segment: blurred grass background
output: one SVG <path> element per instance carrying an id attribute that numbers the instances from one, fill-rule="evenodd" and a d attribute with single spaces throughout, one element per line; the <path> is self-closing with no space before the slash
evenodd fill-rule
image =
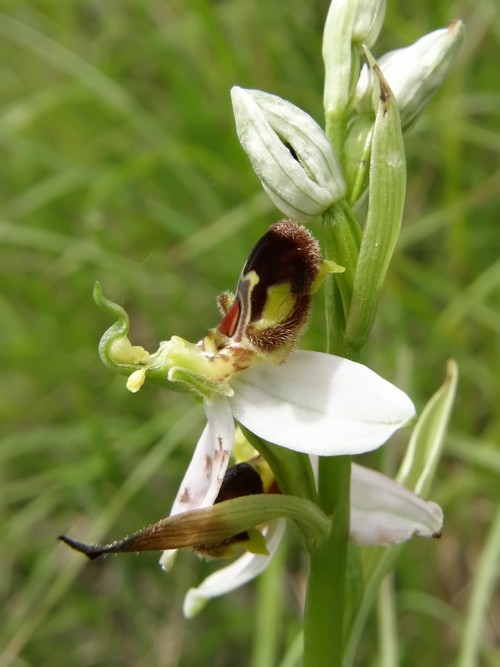
<path id="1" fill-rule="evenodd" d="M 195 341 L 217 322 L 215 295 L 233 287 L 252 244 L 280 215 L 266 199 L 236 138 L 228 92 L 232 84 L 260 88 L 286 97 L 322 122 L 321 32 L 329 1 L 271 3 L 264 0 L 67 0 L 0 0 L 0 137 L 2 152 L 0 243 L 1 430 L 0 443 L 0 666 L 170 666 L 266 667 L 257 651 L 282 656 L 298 632 L 306 562 L 292 535 L 273 572 L 256 584 L 213 602 L 196 620 L 184 621 L 181 611 L 184 592 L 215 567 L 187 553 L 179 557 L 172 574 L 161 573 L 156 554 L 110 558 L 90 564 L 55 541 L 59 533 L 95 540 L 119 537 L 166 515 L 202 425 L 202 410 L 191 398 L 147 387 L 135 397 L 97 359 L 97 342 L 110 321 L 92 303 L 93 282 L 99 278 L 108 297 L 125 305 L 132 317 L 134 341 L 150 349 L 174 333 Z M 499 499 L 500 294 L 500 92 L 498 84 L 500 25 L 497 0 L 425 1 L 389 0 L 387 20 L 375 54 L 406 44 L 459 16 L 467 22 L 466 42 L 452 76 L 408 138 L 408 193 L 404 227 L 366 359 L 373 368 L 406 388 L 420 409 L 443 380 L 446 360 L 454 356 L 462 370 L 457 403 L 433 495 L 446 511 L 446 529 L 440 542 L 414 541 L 407 546 L 396 570 L 400 665 L 455 665 L 481 560 Z M 500 595 L 495 591 L 482 629 L 480 665 L 500 665 Z M 367 626 L 358 665 L 379 666 L 376 617 Z M 319 300 L 304 345 L 322 349 L 323 321 Z M 386 466 L 399 461 L 408 435 L 404 433 L 384 452 Z"/>

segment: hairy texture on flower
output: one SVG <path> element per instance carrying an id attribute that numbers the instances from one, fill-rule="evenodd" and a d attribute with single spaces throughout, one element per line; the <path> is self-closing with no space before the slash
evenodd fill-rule
<path id="1" fill-rule="evenodd" d="M 293 347 L 307 322 L 310 311 L 312 289 L 320 270 L 321 256 L 318 243 L 306 229 L 290 220 L 283 220 L 273 225 L 254 247 L 244 267 L 237 286 L 236 296 L 232 300 L 226 293 L 218 303 L 226 314 L 216 330 L 229 339 L 231 343 L 248 347 L 260 356 L 264 356 L 275 362 L 283 362 Z"/>

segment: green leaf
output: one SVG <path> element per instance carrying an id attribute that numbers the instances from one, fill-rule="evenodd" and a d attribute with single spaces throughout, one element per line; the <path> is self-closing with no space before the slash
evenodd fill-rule
<path id="1" fill-rule="evenodd" d="M 458 377 L 458 368 L 455 360 L 449 360 L 447 366 L 447 374 L 443 384 L 426 405 L 413 431 L 407 451 L 397 476 L 397 480 L 423 497 L 427 497 L 432 483 L 441 454 L 445 436 L 455 395 Z"/>

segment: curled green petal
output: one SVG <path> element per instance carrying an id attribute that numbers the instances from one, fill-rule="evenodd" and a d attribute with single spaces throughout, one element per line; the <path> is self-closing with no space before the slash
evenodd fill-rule
<path id="1" fill-rule="evenodd" d="M 129 318 L 127 312 L 120 306 L 104 297 L 100 283 L 96 281 L 93 294 L 95 303 L 103 310 L 116 319 L 115 323 L 104 333 L 99 342 L 99 355 L 103 363 L 110 368 L 123 374 L 127 374 L 137 369 L 148 362 L 150 355 L 144 348 L 132 345 L 128 337 L 129 327 Z"/>

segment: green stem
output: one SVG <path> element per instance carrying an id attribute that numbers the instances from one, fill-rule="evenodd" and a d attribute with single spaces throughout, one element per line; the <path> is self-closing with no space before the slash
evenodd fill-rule
<path id="1" fill-rule="evenodd" d="M 466 620 L 458 663 L 459 667 L 476 667 L 479 663 L 480 652 L 484 641 L 484 631 L 489 612 L 489 606 L 495 587 L 495 583 L 499 576 L 500 554 L 500 509 L 497 509 L 489 536 L 476 571 L 469 608 Z"/>
<path id="2" fill-rule="evenodd" d="M 350 523 L 350 483 L 351 457 L 344 456 L 320 458 L 318 485 L 320 506 L 326 514 L 332 515 L 331 531 L 310 554 L 310 567 L 304 625 L 304 667 L 340 667 L 342 663 L 344 636 L 344 622 L 347 555 Z"/>
<path id="3" fill-rule="evenodd" d="M 397 624 L 392 576 L 388 574 L 383 581 L 378 592 L 378 608 L 379 630 L 380 660 L 380 664 L 386 667 L 398 667 L 399 661 L 398 657 Z"/>
<path id="4" fill-rule="evenodd" d="M 324 246 L 326 258 L 333 260 L 345 269 L 343 273 L 336 273 L 334 276 L 342 301 L 345 322 L 349 314 L 356 269 L 361 241 L 361 230 L 358 222 L 346 202 L 340 201 L 333 206 L 323 215 Z M 326 312 L 331 312 L 336 304 L 328 304 Z"/>
<path id="5" fill-rule="evenodd" d="M 255 616 L 253 649 L 250 663 L 250 667 L 275 667 L 277 662 L 278 648 L 280 641 L 280 625 L 283 614 L 284 600 L 281 594 L 286 551 L 282 544 L 270 564 L 259 578 L 258 583 L 257 612 Z"/>
<path id="6" fill-rule="evenodd" d="M 340 161 L 342 165 L 343 162 L 343 157 L 347 123 L 346 114 L 344 110 L 340 111 L 336 110 L 326 112 L 325 117 L 325 133 L 331 143 L 337 157 Z"/>

